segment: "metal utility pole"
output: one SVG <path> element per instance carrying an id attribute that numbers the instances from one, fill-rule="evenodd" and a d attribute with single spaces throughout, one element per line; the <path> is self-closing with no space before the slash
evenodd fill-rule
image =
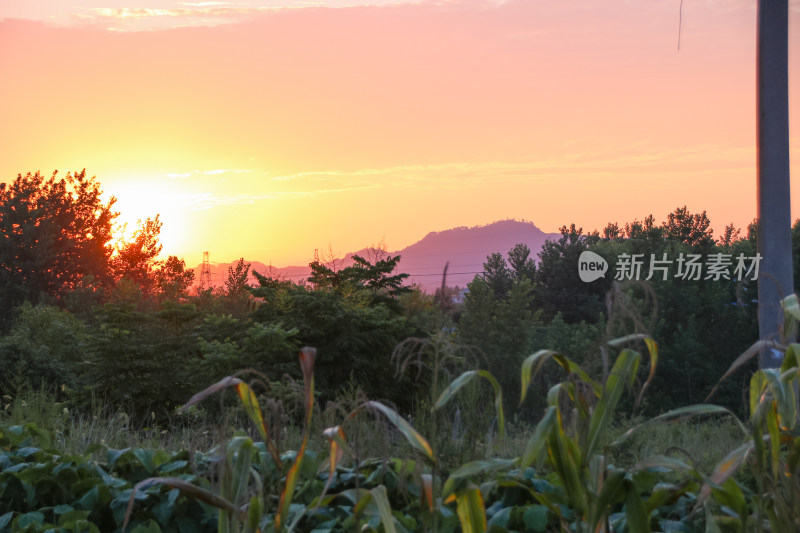
<path id="1" fill-rule="evenodd" d="M 760 338 L 778 341 L 783 321 L 780 300 L 793 292 L 791 233 L 788 103 L 788 0 L 759 0 L 757 19 L 757 95 L 758 223 L 758 252 L 762 256 L 758 280 L 758 317 Z M 770 368 L 780 366 L 781 356 L 778 351 L 766 349 L 760 355 L 759 368 Z"/>

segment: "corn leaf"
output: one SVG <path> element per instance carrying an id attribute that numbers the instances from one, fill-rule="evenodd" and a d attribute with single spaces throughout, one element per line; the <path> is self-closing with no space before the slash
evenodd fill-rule
<path id="1" fill-rule="evenodd" d="M 432 448 L 425 438 L 421 435 L 404 419 L 394 410 L 379 402 L 375 401 L 368 401 L 351 413 L 347 418 L 352 418 L 362 408 L 367 408 L 376 410 L 382 413 L 405 437 L 410 444 L 416 449 L 421 452 L 432 462 L 436 462 Z"/>
<path id="2" fill-rule="evenodd" d="M 231 502 L 219 496 L 208 490 L 192 484 L 187 481 L 180 478 L 162 477 L 153 477 L 141 481 L 133 487 L 126 510 L 122 528 L 124 531 L 129 521 L 137 491 L 145 487 L 155 484 L 162 484 L 172 488 L 177 489 L 193 498 L 230 514 L 238 516 L 242 519 L 246 519 L 246 514 L 240 510 Z"/>
<path id="3" fill-rule="evenodd" d="M 486 531 L 487 527 L 487 523 L 483 497 L 478 487 L 474 486 L 462 492 L 457 495 L 457 512 L 463 533 L 482 533 Z"/>
<path id="4" fill-rule="evenodd" d="M 300 350 L 299 357 L 304 380 L 306 420 L 301 446 L 287 474 L 284 486 L 281 492 L 277 511 L 275 515 L 275 531 L 281 531 L 285 528 L 300 469 L 308 444 L 313 410 L 314 376 L 313 370 L 316 353 L 315 348 L 305 347 Z"/>
<path id="5" fill-rule="evenodd" d="M 521 372 L 521 393 L 520 404 L 525 400 L 532 377 L 537 374 L 546 361 L 551 358 L 555 359 L 557 363 L 561 365 L 567 373 L 576 373 L 583 381 L 592 386 L 597 395 L 601 392 L 602 386 L 594 381 L 581 369 L 579 365 L 560 353 L 553 350 L 540 350 L 526 358 L 523 362 Z"/>
<path id="6" fill-rule="evenodd" d="M 557 407 L 551 406 L 546 409 L 544 417 L 540 420 L 527 444 L 520 463 L 520 469 L 523 470 L 532 464 L 539 456 L 547 444 L 547 438 L 551 431 L 553 431 L 558 421 L 558 416 Z"/>
<path id="7" fill-rule="evenodd" d="M 751 359 L 757 356 L 763 349 L 781 347 L 773 341 L 765 340 L 757 341 L 737 358 L 731 365 L 724 375 L 720 378 L 704 401 L 708 402 L 716 391 L 720 384 L 737 370 Z"/>
<path id="8" fill-rule="evenodd" d="M 379 511 L 379 515 L 383 524 L 385 533 L 396 533 L 393 517 L 385 486 L 380 485 L 370 491 Z"/>
<path id="9" fill-rule="evenodd" d="M 434 509 L 433 488 L 433 479 L 431 474 L 421 474 L 422 498 L 425 504 L 428 511 L 432 513 Z"/>
<path id="10" fill-rule="evenodd" d="M 711 404 L 698 404 L 672 410 L 648 420 L 631 428 L 611 443 L 611 446 L 617 446 L 623 443 L 635 433 L 644 427 L 654 423 L 670 423 L 679 420 L 704 415 L 718 415 L 722 414 L 729 415 L 733 418 L 742 432 L 743 436 L 749 436 L 749 431 L 731 411 L 723 407 Z"/>
<path id="11" fill-rule="evenodd" d="M 634 531 L 638 533 L 646 533 L 650 531 L 649 522 L 649 515 L 636 488 L 635 484 L 631 481 L 625 480 L 626 500 L 626 512 L 627 524 L 630 531 Z"/>
<path id="12" fill-rule="evenodd" d="M 635 375 L 641 355 L 636 352 L 625 348 L 619 355 L 604 385 L 603 390 L 591 418 L 585 448 L 583 452 L 584 457 L 590 457 L 595 451 L 613 419 L 619 401 L 626 384 Z"/>
<path id="13" fill-rule="evenodd" d="M 329 457 L 329 470 L 328 477 L 318 501 L 324 497 L 332 482 L 336 474 L 336 468 L 347 446 L 345 434 L 341 426 L 335 426 L 324 430 L 323 434 L 329 441 L 330 448 Z"/>
<path id="14" fill-rule="evenodd" d="M 637 340 L 642 340 L 646 345 L 650 359 L 650 364 L 648 377 L 642 387 L 636 400 L 636 406 L 640 405 L 642 399 L 645 392 L 649 386 L 654 376 L 658 361 L 658 350 L 657 343 L 649 335 L 643 334 L 634 334 L 609 341 L 609 345 L 614 346 L 622 345 Z"/>
<path id="15" fill-rule="evenodd" d="M 515 460 L 511 459 L 491 458 L 493 459 L 478 460 L 467 463 L 458 468 L 454 471 L 450 473 L 450 477 L 467 477 L 500 469 L 509 467 L 515 463 Z"/>

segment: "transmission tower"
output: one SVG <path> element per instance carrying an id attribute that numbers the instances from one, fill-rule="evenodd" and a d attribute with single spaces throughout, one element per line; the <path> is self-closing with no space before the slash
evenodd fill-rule
<path id="1" fill-rule="evenodd" d="M 211 282 L 211 274 L 209 256 L 209 251 L 203 251 L 203 261 L 201 269 L 200 278 L 200 287 L 201 291 L 209 289 L 212 287 Z"/>

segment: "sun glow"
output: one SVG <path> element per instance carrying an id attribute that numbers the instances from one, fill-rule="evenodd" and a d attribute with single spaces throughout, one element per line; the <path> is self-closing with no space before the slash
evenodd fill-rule
<path id="1" fill-rule="evenodd" d="M 162 183 L 154 184 L 146 184 L 140 181 L 122 181 L 115 183 L 105 191 L 107 198 L 113 196 L 117 199 L 112 209 L 120 214 L 115 220 L 114 235 L 115 243 L 131 238 L 138 228 L 149 218 L 153 219 L 158 215 L 162 224 L 159 240 L 163 247 L 160 258 L 165 258 L 171 255 L 176 255 L 185 237 L 185 230 L 182 213 L 183 208 L 179 192 Z"/>

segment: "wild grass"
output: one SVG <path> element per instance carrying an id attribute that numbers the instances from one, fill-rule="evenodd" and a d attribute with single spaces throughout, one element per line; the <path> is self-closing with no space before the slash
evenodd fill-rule
<path id="1" fill-rule="evenodd" d="M 91 445 L 96 444 L 114 449 L 131 448 L 150 448 L 168 451 L 191 450 L 206 450 L 212 447 L 219 431 L 218 421 L 202 420 L 191 426 L 181 423 L 167 425 L 135 421 L 135 417 L 121 409 L 112 409 L 98 401 L 93 401 L 86 410 L 73 409 L 55 390 L 43 388 L 38 389 L 27 387 L 14 396 L 3 395 L 0 411 L 0 425 L 14 425 L 33 423 L 50 433 L 53 446 L 65 453 L 83 455 Z"/>
<path id="2" fill-rule="evenodd" d="M 50 432 L 54 446 L 68 454 L 85 454 L 90 445 L 99 444 L 113 449 L 146 448 L 170 451 L 190 450 L 207 451 L 226 441 L 235 430 L 250 428 L 246 413 L 239 406 L 228 408 L 222 417 L 211 418 L 202 410 L 192 410 L 187 418 L 177 418 L 173 424 L 135 422 L 131 414 L 121 409 L 111 409 L 99 401 L 94 401 L 88 411 L 73 409 L 55 390 L 26 388 L 14 397 L 5 394 L 0 403 L 0 425 L 14 425 L 32 422 Z M 733 420 L 717 419 L 678 421 L 668 425 L 654 425 L 647 431 L 638 432 L 623 446 L 612 450 L 610 461 L 626 469 L 653 454 L 674 454 L 690 461 L 702 472 L 709 472 L 728 453 L 742 443 L 741 433 Z M 505 438 L 500 439 L 491 419 L 482 414 L 472 419 L 472 413 L 459 409 L 438 421 L 440 459 L 445 470 L 471 461 L 492 457 L 511 458 L 521 456 L 535 425 L 519 419 L 509 420 Z M 342 465 L 352 465 L 365 458 L 408 457 L 412 455 L 411 445 L 384 419 L 364 413 L 348 422 L 348 438 L 356 456 L 343 458 Z M 366 398 L 357 385 L 351 382 L 341 388 L 335 401 L 328 402 L 314 420 L 309 446 L 311 450 L 324 451 L 329 443 L 322 433 L 325 428 L 334 426 Z M 274 410 L 269 424 L 276 429 L 276 440 L 282 450 L 298 449 L 302 440 L 302 428 L 288 416 L 275 414 Z M 614 433 L 619 435 L 639 423 L 641 419 L 627 419 L 617 423 Z M 427 426 L 424 416 L 418 421 Z"/>
<path id="3" fill-rule="evenodd" d="M 675 456 L 695 466 L 699 472 L 710 473 L 719 462 L 730 452 L 742 444 L 744 440 L 740 427 L 730 418 L 708 418 L 704 420 L 693 419 L 676 421 L 668 424 L 650 426 L 647 431 L 636 432 L 623 446 L 612 449 L 610 460 L 615 465 L 624 468 L 630 468 L 643 460 L 655 455 L 670 455 Z M 617 437 L 645 420 L 637 418 L 623 421 L 617 425 L 615 433 Z"/>

